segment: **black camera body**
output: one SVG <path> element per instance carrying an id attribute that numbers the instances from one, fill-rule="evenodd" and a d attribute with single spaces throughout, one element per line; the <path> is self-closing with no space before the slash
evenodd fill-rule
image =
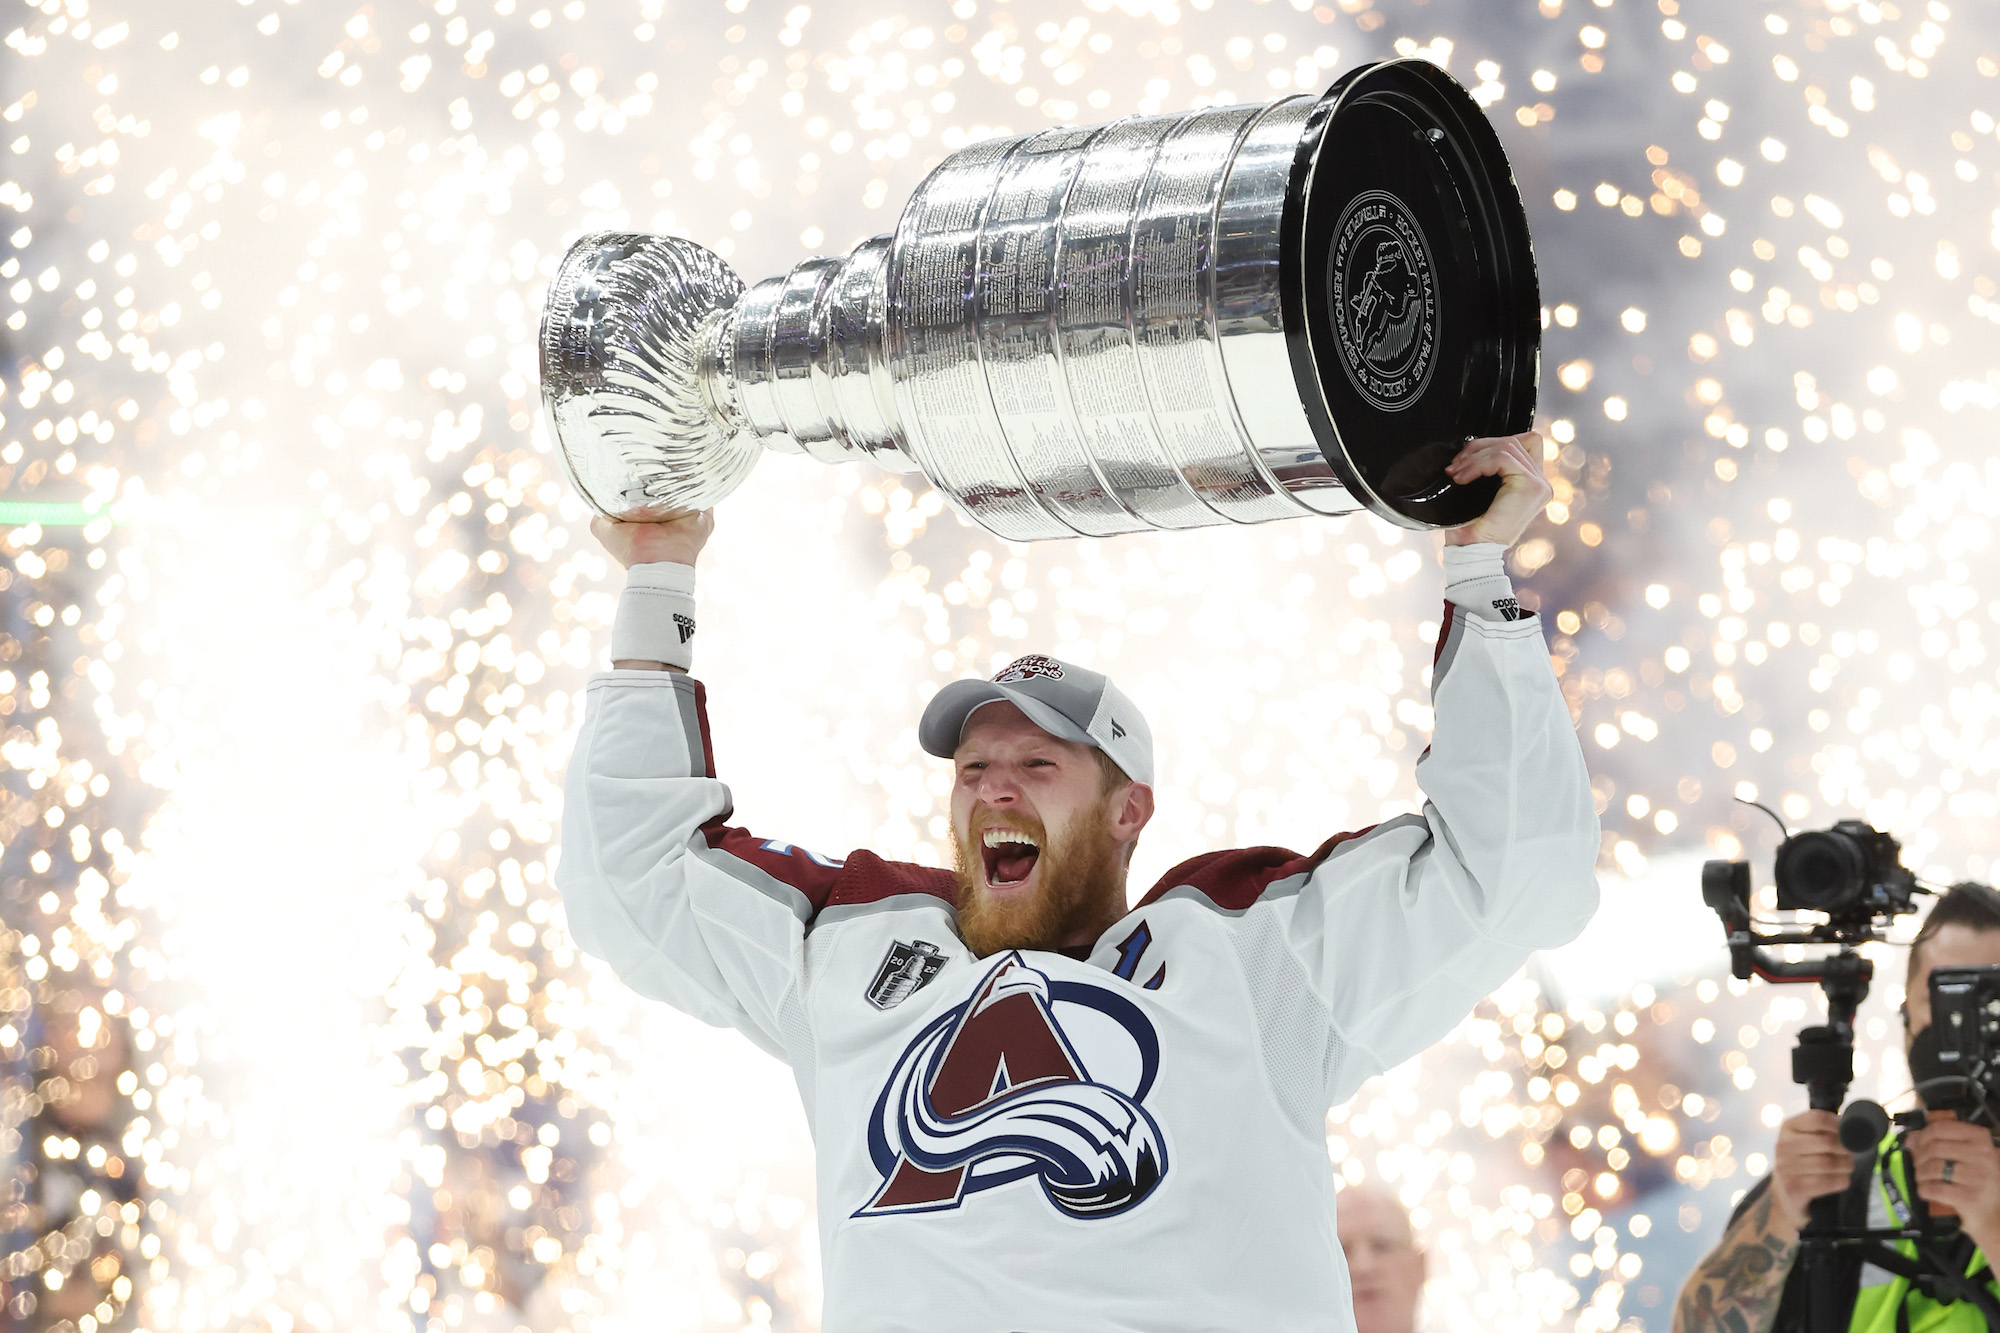
<path id="1" fill-rule="evenodd" d="M 1841 820 L 1827 829 L 1788 834 L 1777 851 L 1773 868 L 1777 910 L 1818 912 L 1828 917 L 1824 924 L 1765 936 L 1753 932 L 1751 870 L 1747 861 L 1705 861 L 1702 880 L 1704 899 L 1722 920 L 1729 935 L 1738 978 L 1819 980 L 1815 971 L 1753 969 L 1754 945 L 1788 943 L 1852 945 L 1874 940 L 1895 917 L 1917 911 L 1915 897 L 1926 892 L 1900 860 L 1900 842 L 1891 835 L 1858 820 Z"/>
<path id="2" fill-rule="evenodd" d="M 1992 1126 L 2000 1122 L 2000 966 L 1935 967 L 1929 977 L 1935 1064 L 1919 1071 L 1917 1052 L 1912 1052 L 1913 1073 L 1920 1075 L 1925 1104 L 1932 1110 L 1949 1110 L 1970 1121 Z"/>
<path id="3" fill-rule="evenodd" d="M 1751 867 L 1747 861 L 1707 861 L 1702 870 L 1702 897 L 1723 923 L 1736 978 L 1819 985 L 1828 998 L 1828 1023 L 1802 1031 L 1793 1055 L 1793 1072 L 1815 1108 L 1838 1112 L 1853 1078 L 1853 1018 L 1873 979 L 1873 965 L 1855 946 L 1880 939 L 1896 916 L 1916 911 L 1915 896 L 1926 892 L 1900 860 L 1900 843 L 1891 835 L 1859 820 L 1843 820 L 1826 829 L 1786 834 L 1773 864 L 1778 911 L 1821 913 L 1825 921 L 1787 925 L 1761 932 L 1754 917 Z M 1834 951 L 1786 960 L 1771 952 L 1772 946 L 1820 946 Z"/>
<path id="4" fill-rule="evenodd" d="M 1912 899 L 1918 890 L 1914 874 L 1900 863 L 1900 844 L 1893 836 L 1858 820 L 1843 820 L 1824 830 L 1806 831 L 1786 837 L 1775 857 L 1776 907 L 1783 911 L 1819 911 L 1838 921 L 1861 921 L 1890 917 L 1914 910 Z"/>

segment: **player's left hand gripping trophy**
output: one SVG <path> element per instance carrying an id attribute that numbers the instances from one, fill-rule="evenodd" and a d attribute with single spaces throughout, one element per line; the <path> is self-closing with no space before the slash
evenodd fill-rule
<path id="1" fill-rule="evenodd" d="M 1498 479 L 1456 485 L 1442 471 L 1467 437 L 1518 433 L 1531 425 L 1538 369 L 1539 300 L 1524 210 L 1497 137 L 1463 87 L 1429 63 L 1408 59 L 1353 70 L 1325 94 L 979 142 L 950 156 L 919 187 L 892 234 L 867 240 L 844 259 L 814 258 L 749 290 L 715 254 L 679 237 L 603 233 L 584 237 L 568 253 L 551 288 L 540 341 L 544 397 L 561 455 L 584 499 L 609 517 L 644 521 L 709 506 L 743 481 L 764 446 L 922 473 L 972 521 L 1012 541 L 1371 511 L 1408 528 L 1456 527 L 1485 512 Z"/>

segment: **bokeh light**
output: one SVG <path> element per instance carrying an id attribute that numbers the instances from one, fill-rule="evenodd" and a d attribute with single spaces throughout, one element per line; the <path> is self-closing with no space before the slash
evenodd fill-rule
<path id="1" fill-rule="evenodd" d="M 1816 994 L 1732 983 L 1696 885 L 1704 856 L 1768 855 L 1775 831 L 1739 795 L 1806 827 L 1856 815 L 1897 833 L 1924 875 L 1991 878 L 2000 821 L 1995 572 L 2000 24 L 1971 4 L 1688 0 L 965 0 L 841 6 L 743 0 L 43 0 L 14 7 L 0 119 L 0 1280 L 11 1318 L 49 1329 L 813 1329 L 819 1307 L 810 1146 L 787 1072 L 737 1039 L 640 1002 L 574 952 L 551 881 L 563 764 L 617 589 L 538 422 L 533 338 L 543 286 L 567 243 L 590 228 L 667 229 L 711 245 L 752 281 L 880 231 L 942 153 L 988 135 L 1316 91 L 1355 63 L 1401 54 L 1439 62 L 1471 87 L 1507 142 L 1535 227 L 1547 311 L 1542 415 L 1555 500 L 1512 560 L 1524 603 L 1539 610 L 1596 779 L 1607 908 L 1582 941 L 1533 964 L 1432 1052 L 1377 1080 L 1328 1120 L 1334 1170 L 1394 1185 L 1432 1246 L 1436 1327 L 1664 1329 L 1673 1292 L 1797 1105 L 1784 1055 Z M 1226 842 L 1303 845 L 1411 808 L 1439 610 L 1431 540 L 1363 518 L 1020 547 L 961 525 L 923 482 L 774 455 L 722 510 L 699 594 L 718 753 L 744 821 L 807 846 L 941 860 L 945 774 L 916 747 L 917 711 L 941 683 L 1037 648 L 1114 672 L 1154 722 L 1163 784 L 1136 878 Z M 1858 1091 L 1906 1092 L 1893 1014 L 1901 955 L 1882 948 Z"/>

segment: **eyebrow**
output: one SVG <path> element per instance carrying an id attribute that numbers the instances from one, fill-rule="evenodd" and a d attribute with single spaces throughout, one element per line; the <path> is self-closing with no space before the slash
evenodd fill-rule
<path id="1" fill-rule="evenodd" d="M 990 763 L 999 761 L 995 756 L 983 754 L 973 754 L 954 758 L 954 766 L 961 767 L 974 763 Z M 1044 752 L 1037 751 L 1016 757 L 1018 762 L 1032 762 L 1038 760 L 1054 760 L 1061 757 L 1053 752 Z"/>

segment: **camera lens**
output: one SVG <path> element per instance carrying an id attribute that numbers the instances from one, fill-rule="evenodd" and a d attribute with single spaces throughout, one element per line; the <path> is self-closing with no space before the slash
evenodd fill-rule
<path id="1" fill-rule="evenodd" d="M 1779 849 L 1773 869 L 1778 891 L 1778 905 L 1781 909 L 1835 912 L 1856 902 L 1866 890 L 1867 862 L 1864 849 L 1851 837 L 1836 831 L 1813 831 L 1792 836 Z"/>

